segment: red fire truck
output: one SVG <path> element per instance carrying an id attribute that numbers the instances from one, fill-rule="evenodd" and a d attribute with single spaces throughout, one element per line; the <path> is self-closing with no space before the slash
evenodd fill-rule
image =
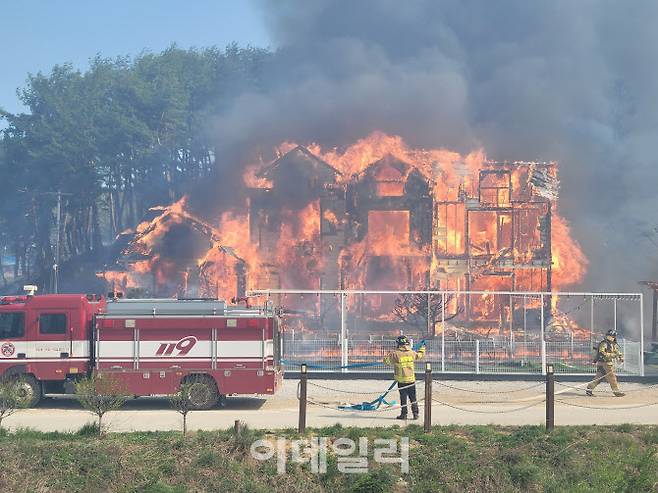
<path id="1" fill-rule="evenodd" d="M 0 297 L 0 378 L 20 377 L 23 393 L 31 405 L 38 403 L 44 394 L 73 393 L 76 380 L 93 372 L 101 376 L 110 375 L 130 394 L 136 396 L 175 394 L 182 383 L 189 382 L 192 405 L 197 409 L 207 409 L 216 405 L 223 396 L 239 394 L 273 394 L 282 383 L 283 371 L 280 361 L 280 340 L 278 318 L 273 306 L 255 307 L 228 304 L 223 301 L 200 299 L 146 299 L 132 300 L 86 295 L 30 295 Z"/>

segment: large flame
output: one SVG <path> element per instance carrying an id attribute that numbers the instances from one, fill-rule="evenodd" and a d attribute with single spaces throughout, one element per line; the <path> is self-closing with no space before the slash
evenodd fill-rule
<path id="1" fill-rule="evenodd" d="M 553 219 L 551 233 L 553 265 L 553 283 L 555 287 L 562 288 L 575 285 L 582 281 L 585 275 L 589 262 L 582 250 L 580 245 L 571 235 L 570 227 L 566 220 L 557 214 L 553 214 Z"/>
<path id="2" fill-rule="evenodd" d="M 545 272 L 551 261 L 536 260 L 543 250 L 538 233 L 543 216 L 551 217 L 552 289 L 576 285 L 584 278 L 588 263 L 566 220 L 556 213 L 556 199 L 536 194 L 531 183 L 532 170 L 547 163 L 507 163 L 498 167 L 487 161 L 483 149 L 465 155 L 445 149 L 417 149 L 409 147 L 401 137 L 375 132 L 343 149 L 323 149 L 317 144 L 307 144 L 305 149 L 338 172 L 331 186 L 344 191 L 351 183 L 358 182 L 379 162 L 371 178 L 375 184 L 372 193 L 388 204 L 402 200 L 413 173 L 420 175 L 436 208 L 431 212 L 431 239 L 411 226 L 414 221 L 410 210 L 369 209 L 360 220 L 324 205 L 321 198 L 311 197 L 303 204 L 282 204 L 265 217 L 257 217 L 248 203 L 219 211 L 203 211 L 203 219 L 190 211 L 186 198 L 156 210 L 158 216 L 137 226 L 129 251 L 143 257 L 127 264 L 125 270 L 104 272 L 105 279 L 119 289 L 155 285 L 166 287 L 167 294 L 187 294 L 195 284 L 198 294 L 232 298 L 241 285 L 235 278 L 242 276 L 242 288 L 364 289 L 422 289 L 431 288 L 485 290 L 541 290 L 547 282 Z M 188 225 L 201 236 L 207 245 L 192 267 L 162 253 L 162 247 L 174 225 Z M 263 173 L 271 163 L 246 165 L 243 175 L 244 193 L 258 192 L 270 197 L 277 190 L 271 176 Z M 507 308 L 493 294 L 473 297 L 468 316 L 490 320 Z M 339 284 L 327 285 L 325 274 L 331 267 L 341 272 Z M 370 310 L 381 310 L 377 316 L 386 318 L 385 299 L 370 301 Z M 299 145 L 287 141 L 276 148 L 279 158 Z M 555 163 L 548 163 L 542 176 L 556 176 Z M 539 267 L 512 269 L 519 263 Z M 471 281 L 468 287 L 462 279 L 467 273 Z M 326 240 L 328 228 L 332 230 L 332 241 Z M 482 176 L 482 170 L 495 170 Z"/>

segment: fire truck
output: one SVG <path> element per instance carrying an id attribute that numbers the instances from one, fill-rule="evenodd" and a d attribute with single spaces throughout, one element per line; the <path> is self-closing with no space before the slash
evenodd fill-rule
<path id="1" fill-rule="evenodd" d="M 278 314 L 271 304 L 254 308 L 246 304 L 231 304 L 215 299 L 125 299 L 93 295 L 69 294 L 35 295 L 35 288 L 30 287 L 27 295 L 0 297 L 0 378 L 16 378 L 29 405 L 35 406 L 45 394 L 73 393 L 77 380 L 94 372 L 99 378 L 112 377 L 128 395 L 141 396 L 174 394 L 184 382 L 190 385 L 190 402 L 194 409 L 212 409 L 225 395 L 248 394 L 273 394 L 282 383 L 283 373 L 280 357 L 280 339 Z"/>

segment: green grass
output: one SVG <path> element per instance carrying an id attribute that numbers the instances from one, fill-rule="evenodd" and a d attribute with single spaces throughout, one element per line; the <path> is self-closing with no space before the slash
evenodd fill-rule
<path id="1" fill-rule="evenodd" d="M 19 430 L 13 433 L 0 432 L 0 491 L 134 492 L 171 493 L 214 491 L 307 493 L 312 491 L 341 492 L 486 492 L 490 491 L 605 492 L 610 491 L 643 492 L 658 491 L 658 426 L 624 426 L 560 427 L 548 434 L 540 427 L 449 426 L 435 428 L 426 435 L 419 426 L 367 429 L 349 428 L 336 425 L 328 428 L 308 430 L 306 436 L 350 437 L 369 436 L 372 457 L 372 439 L 408 436 L 410 440 L 410 474 L 401 474 L 398 466 L 377 464 L 371 459 L 368 474 L 343 474 L 338 472 L 336 458 L 329 452 L 327 474 L 313 475 L 307 465 L 289 464 L 286 476 L 277 475 L 275 461 L 259 462 L 250 457 L 249 446 L 255 440 L 269 435 L 264 432 L 245 429 L 238 438 L 230 431 L 192 433 L 185 438 L 174 432 L 110 434 L 99 440 L 91 427 L 80 433 L 41 433 L 30 430 Z M 294 430 L 287 430 L 277 434 L 292 439 L 301 438 Z"/>

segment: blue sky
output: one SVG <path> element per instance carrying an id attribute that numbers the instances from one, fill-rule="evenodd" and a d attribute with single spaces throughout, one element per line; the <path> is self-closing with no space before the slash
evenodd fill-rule
<path id="1" fill-rule="evenodd" d="M 88 59 L 99 53 L 104 56 L 135 55 L 144 49 L 159 51 L 174 43 L 182 47 L 224 46 L 233 41 L 243 45 L 266 47 L 271 44 L 258 11 L 251 2 L 236 0 L 114 0 L 107 2 L 88 0 L 0 0 L 0 30 L 2 42 L 0 49 L 0 107 L 11 112 L 21 111 L 22 106 L 16 95 L 16 88 L 24 85 L 28 73 L 47 72 L 54 64 L 69 62 L 78 68 L 86 69 Z"/>

